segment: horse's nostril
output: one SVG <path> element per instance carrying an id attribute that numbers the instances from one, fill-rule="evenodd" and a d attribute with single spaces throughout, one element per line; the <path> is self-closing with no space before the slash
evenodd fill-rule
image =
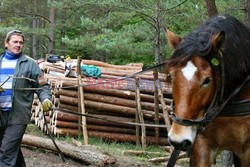
<path id="1" fill-rule="evenodd" d="M 192 143 L 190 140 L 185 140 L 182 142 L 182 146 L 183 150 L 187 150 L 191 147 Z"/>
<path id="2" fill-rule="evenodd" d="M 186 151 L 192 146 L 192 142 L 189 140 L 184 140 L 181 142 L 177 142 L 172 140 L 168 138 L 169 143 L 173 146 L 175 147 L 175 149 L 179 150 Z"/>

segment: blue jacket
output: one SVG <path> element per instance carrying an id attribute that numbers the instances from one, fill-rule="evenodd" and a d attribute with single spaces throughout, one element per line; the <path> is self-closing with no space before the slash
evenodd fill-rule
<path id="1" fill-rule="evenodd" d="M 10 112 L 9 120 L 9 124 L 28 124 L 30 121 L 31 115 L 31 111 L 34 95 L 35 92 L 38 96 L 38 97 L 41 102 L 45 99 L 47 98 L 51 100 L 51 91 L 47 82 L 41 82 L 41 81 L 43 77 L 43 73 L 36 62 L 31 58 L 23 54 L 18 58 L 18 59 L 15 70 L 12 86 L 12 109 Z M 42 89 L 26 90 L 18 90 L 18 88 L 40 88 Z M 18 77 L 22 77 L 29 78 L 36 81 L 37 82 L 33 82 L 26 79 L 22 79 Z M 0 55 L 0 68 L 1 66 L 2 60 L 4 55 Z"/>

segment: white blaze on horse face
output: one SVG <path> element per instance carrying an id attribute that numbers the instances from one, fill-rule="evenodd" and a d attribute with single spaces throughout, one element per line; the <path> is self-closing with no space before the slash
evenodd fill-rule
<path id="1" fill-rule="evenodd" d="M 184 140 L 188 140 L 192 143 L 193 143 L 197 134 L 197 126 L 183 126 L 179 125 L 178 128 L 178 132 L 177 134 L 174 127 L 173 129 L 173 125 L 171 128 L 168 134 L 169 139 L 174 142 L 176 143 L 180 143 L 184 141 Z"/>
<path id="2" fill-rule="evenodd" d="M 191 62 L 193 61 L 188 61 L 185 67 L 181 70 L 185 78 L 189 81 L 193 78 L 194 75 L 197 70 L 197 67 Z"/>

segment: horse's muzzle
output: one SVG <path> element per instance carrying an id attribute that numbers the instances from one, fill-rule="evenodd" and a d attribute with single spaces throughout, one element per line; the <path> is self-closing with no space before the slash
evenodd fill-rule
<path id="1" fill-rule="evenodd" d="M 184 140 L 180 142 L 178 142 L 174 141 L 169 138 L 168 137 L 168 142 L 177 150 L 179 150 L 186 151 L 190 149 L 192 145 L 192 142 L 189 140 Z"/>

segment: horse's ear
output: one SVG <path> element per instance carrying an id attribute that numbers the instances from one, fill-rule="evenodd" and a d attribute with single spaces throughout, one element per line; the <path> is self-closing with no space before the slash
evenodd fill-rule
<path id="1" fill-rule="evenodd" d="M 164 28 L 166 35 L 166 36 L 171 47 L 172 48 L 174 49 L 181 43 L 182 39 L 182 38 L 171 31 L 165 28 Z"/>
<path id="2" fill-rule="evenodd" d="M 225 33 L 226 32 L 223 31 L 219 32 L 213 35 L 212 41 L 213 49 L 219 49 L 223 50 L 225 38 Z"/>

